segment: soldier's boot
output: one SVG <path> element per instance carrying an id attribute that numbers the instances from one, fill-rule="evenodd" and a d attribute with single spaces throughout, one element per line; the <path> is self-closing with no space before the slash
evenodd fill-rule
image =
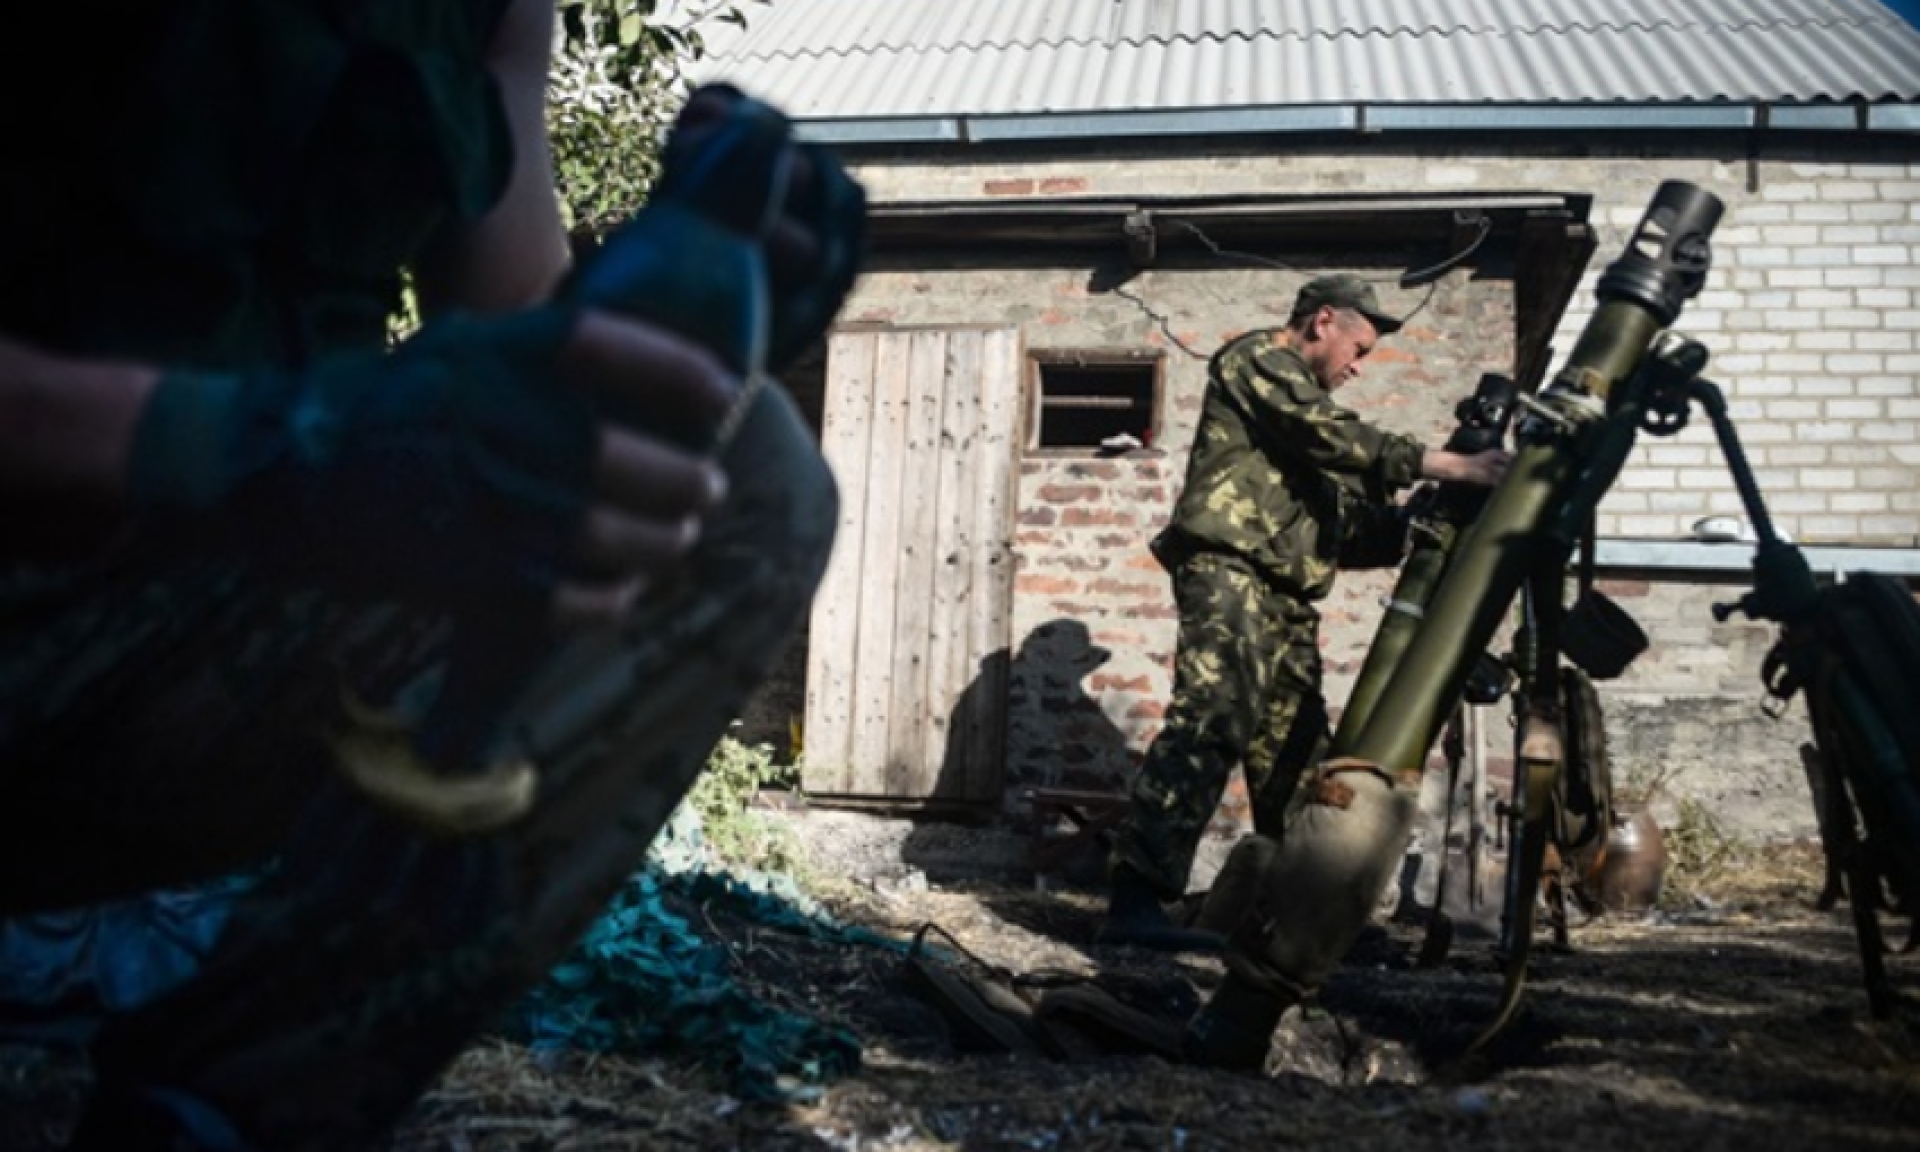
<path id="1" fill-rule="evenodd" d="M 1136 947 L 1165 952 L 1221 952 L 1227 943 L 1223 935 L 1182 926 L 1164 908 L 1157 889 L 1140 874 L 1122 864 L 1114 869 L 1111 881 L 1111 895 L 1106 921 L 1098 936 L 1098 944 Z"/>
<path id="2" fill-rule="evenodd" d="M 1299 1002 L 1299 994 L 1257 985 L 1230 971 L 1200 1011 L 1189 1021 L 1182 1039 L 1182 1058 L 1188 1062 L 1231 1071 L 1255 1073 L 1262 1071 L 1274 1033 L 1287 1009 Z"/>
<path id="3" fill-rule="evenodd" d="M 1226 937 L 1233 932 L 1242 916 L 1252 904 L 1264 881 L 1265 871 L 1279 848 L 1280 838 L 1256 833 L 1241 839 L 1229 854 L 1191 922 L 1193 928 Z"/>
<path id="4" fill-rule="evenodd" d="M 1348 759 L 1321 764 L 1310 784 L 1311 792 L 1291 816 L 1282 841 L 1254 835 L 1237 846 L 1222 874 L 1257 872 L 1260 883 L 1235 887 L 1248 895 L 1231 932 L 1225 958 L 1228 976 L 1189 1025 L 1182 1049 L 1189 1060 L 1218 1067 L 1257 1071 L 1264 1062 L 1271 1035 L 1284 1013 L 1321 985 L 1370 920 L 1411 839 L 1418 812 L 1419 783 L 1414 775 L 1396 783 L 1372 765 Z M 1209 921 L 1226 913 L 1216 908 Z"/>

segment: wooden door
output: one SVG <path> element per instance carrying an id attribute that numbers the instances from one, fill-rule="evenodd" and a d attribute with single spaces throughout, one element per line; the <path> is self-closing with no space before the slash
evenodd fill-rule
<path id="1" fill-rule="evenodd" d="M 998 803 L 1003 775 L 1012 574 L 1011 531 L 1023 345 L 1016 329 L 943 328 L 836 333 L 830 340 L 822 437 L 825 453 L 839 480 L 842 506 L 834 551 L 811 615 L 801 785 L 809 795 L 914 804 Z"/>

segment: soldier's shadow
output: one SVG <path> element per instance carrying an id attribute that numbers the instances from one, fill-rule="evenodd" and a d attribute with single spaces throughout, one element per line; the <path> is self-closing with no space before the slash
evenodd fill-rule
<path id="1" fill-rule="evenodd" d="M 943 760 L 926 811 L 902 847 L 903 861 L 925 873 L 930 881 L 965 879 L 991 871 L 1008 880 L 1031 881 L 1025 858 L 1008 858 L 1023 834 L 1030 832 L 1025 792 L 1033 786 L 1115 791 L 1131 761 L 1125 734 L 1106 714 L 1087 680 L 1111 659 L 1112 652 L 1094 642 L 1084 622 L 1062 616 L 1032 629 L 1013 653 L 1002 650 L 985 657 L 948 715 Z M 1091 849 L 1073 862 L 1074 882 L 1097 883 L 1102 879 L 1100 853 Z M 980 829 L 999 827 L 994 861 L 979 853 Z M 1033 750 L 1025 764 L 1008 763 L 1009 730 L 1017 732 L 1017 746 Z"/>

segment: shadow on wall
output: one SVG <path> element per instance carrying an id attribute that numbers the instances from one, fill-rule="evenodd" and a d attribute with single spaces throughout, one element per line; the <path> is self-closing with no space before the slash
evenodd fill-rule
<path id="1" fill-rule="evenodd" d="M 1009 714 L 1030 753 L 1019 783 L 1029 786 L 1111 791 L 1123 785 L 1139 756 L 1129 748 L 1127 735 L 1106 715 L 1096 692 L 1090 692 L 1085 682 L 1112 659 L 1113 652 L 1094 643 L 1085 624 L 1064 616 L 1037 627 L 1028 635 L 1015 666 L 1009 696 Z"/>
<path id="2" fill-rule="evenodd" d="M 987 851 L 981 826 L 998 825 L 1005 832 L 1006 730 L 1017 716 L 1022 729 L 1052 762 L 1030 782 L 1042 786 L 1114 788 L 1113 766 L 1131 763 L 1126 734 L 1108 718 L 1084 681 L 1112 658 L 1112 652 L 1094 643 L 1085 623 L 1060 617 L 1034 628 L 1011 657 L 1004 649 L 985 658 L 948 717 L 946 752 L 928 810 L 917 822 L 902 848 L 903 860 L 935 879 L 1026 867 L 1024 828 L 1015 853 L 1009 841 L 1002 851 Z"/>

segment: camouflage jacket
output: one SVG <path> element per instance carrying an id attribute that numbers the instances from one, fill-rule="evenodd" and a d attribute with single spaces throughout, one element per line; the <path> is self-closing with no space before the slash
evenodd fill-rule
<path id="1" fill-rule="evenodd" d="M 1278 329 L 1245 334 L 1223 346 L 1214 356 L 1183 489 L 1168 527 L 1153 543 L 1154 554 L 1169 568 L 1196 551 L 1226 551 L 1244 556 L 1282 589 L 1312 602 L 1329 592 L 1337 567 L 1381 567 L 1400 562 L 1406 529 L 1390 497 L 1417 480 L 1424 446 L 1414 438 L 1377 429 L 1331 399 L 1296 352 L 1277 343 Z"/>

